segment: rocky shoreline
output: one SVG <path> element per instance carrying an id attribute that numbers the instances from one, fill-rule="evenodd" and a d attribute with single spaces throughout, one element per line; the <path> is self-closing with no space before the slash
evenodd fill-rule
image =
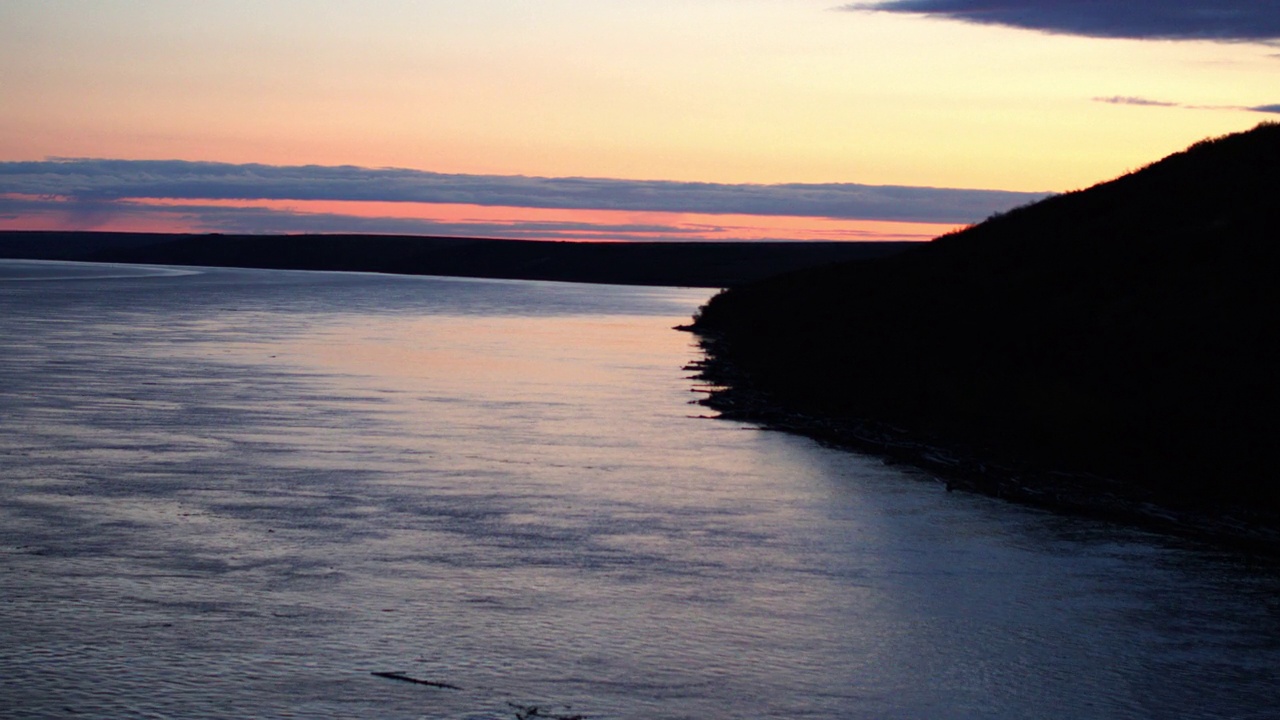
<path id="1" fill-rule="evenodd" d="M 695 333 L 707 357 L 685 366 L 707 395 L 697 403 L 718 412 L 720 418 L 751 423 L 770 429 L 802 435 L 833 447 L 880 456 L 885 462 L 908 464 L 935 475 L 949 490 L 973 492 L 1049 511 L 1104 520 L 1273 560 L 1280 560 L 1280 517 L 1245 507 L 1183 501 L 1159 496 L 1149 490 L 1097 475 L 1039 467 L 1011 458 L 993 458 L 990 453 L 942 438 L 924 437 L 873 419 L 828 417 L 795 411 L 752 384 L 750 377 L 733 365 L 722 338 L 693 326 L 680 326 L 675 329 Z"/>

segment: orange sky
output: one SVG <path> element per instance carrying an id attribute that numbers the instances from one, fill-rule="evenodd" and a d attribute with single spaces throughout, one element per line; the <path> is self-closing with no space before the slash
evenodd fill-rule
<path id="1" fill-rule="evenodd" d="M 1077 189 L 1139 167 L 1204 137 L 1251 128 L 1280 100 L 1280 52 L 1267 43 L 1085 37 L 891 12 L 840 12 L 832 0 L 649 0 L 624 4 L 594 0 L 436 0 L 275 0 L 129 1 L 7 0 L 0 8 L 0 163 L 72 157 L 407 168 L 455 174 L 745 183 L 847 183 L 1045 192 Z M 937 229 L 818 219 L 735 217 L 681 218 L 680 223 L 732 226 L 741 236 L 929 233 Z M 451 209 L 295 205 L 309 213 L 457 219 Z M 564 210 L 553 216 L 505 207 L 497 219 L 616 225 L 623 218 Z M 54 215 L 0 207 L 4 227 L 55 222 Z M 170 213 L 121 213 L 111 222 L 165 225 L 184 222 Z M 0 185 L 0 194 L 31 192 L 15 181 Z"/>

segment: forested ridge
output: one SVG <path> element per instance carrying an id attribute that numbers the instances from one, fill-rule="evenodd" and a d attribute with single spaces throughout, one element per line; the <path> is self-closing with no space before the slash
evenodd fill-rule
<path id="1" fill-rule="evenodd" d="M 832 420 L 870 421 L 1010 466 L 1106 476 L 1173 507 L 1280 508 L 1280 126 L 1269 122 L 1250 131 L 1205 141 L 1118 179 L 1016 209 L 897 255 L 783 275 L 721 293 L 703 307 L 693 326 L 706 340 L 711 356 L 707 371 L 786 410 Z"/>

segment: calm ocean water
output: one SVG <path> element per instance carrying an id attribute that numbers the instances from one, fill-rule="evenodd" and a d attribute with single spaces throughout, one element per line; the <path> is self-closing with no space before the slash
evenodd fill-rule
<path id="1" fill-rule="evenodd" d="M 517 718 L 1280 718 L 1280 580 L 1274 568 L 1141 533 L 1042 513 L 945 490 L 927 475 L 743 425 L 700 418 L 683 365 L 699 356 L 688 335 L 673 331 L 708 295 L 707 291 L 316 273 L 171 269 L 0 261 L 0 718 Z M 380 671 L 449 686 L 425 685 L 374 675 Z"/>

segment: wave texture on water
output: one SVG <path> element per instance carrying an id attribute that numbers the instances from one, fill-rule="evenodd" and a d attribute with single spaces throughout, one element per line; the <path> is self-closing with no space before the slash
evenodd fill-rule
<path id="1" fill-rule="evenodd" d="M 1280 582 L 1273 571 L 1190 545 L 945 490 L 925 475 L 742 424 L 696 418 L 684 365 L 697 355 L 688 335 L 670 330 L 706 298 L 706 291 L 229 270 L 183 274 L 129 270 L 88 279 L 67 268 L 44 268 L 48 282 L 8 282 L 4 261 L 0 287 L 0 717 L 264 717 L 493 718 L 538 717 L 1027 718 L 1278 717 L 1271 701 L 1280 682 Z"/>

